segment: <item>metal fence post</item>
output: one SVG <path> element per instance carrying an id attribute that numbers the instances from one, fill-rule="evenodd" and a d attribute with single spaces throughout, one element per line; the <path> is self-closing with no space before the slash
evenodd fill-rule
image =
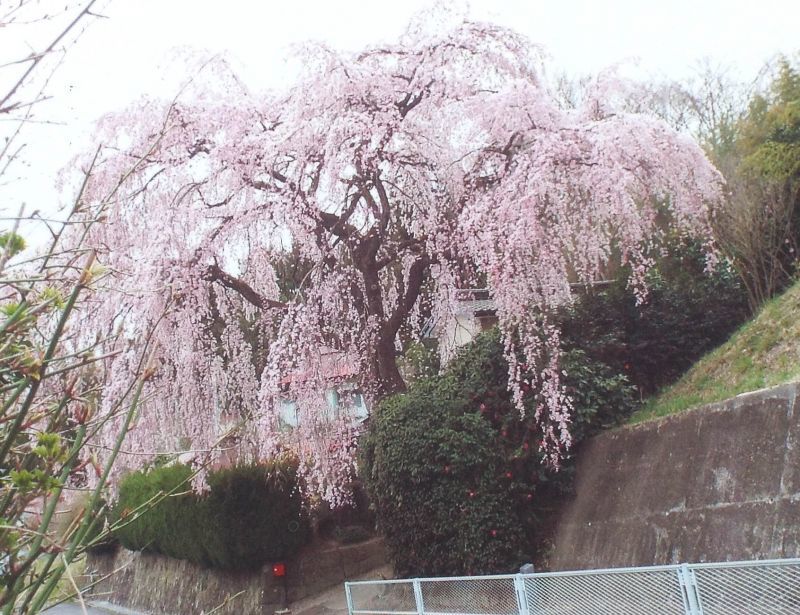
<path id="1" fill-rule="evenodd" d="M 514 585 L 519 615 L 529 615 L 529 613 L 525 588 L 525 580 L 521 574 L 517 574 L 514 578 Z"/>
<path id="2" fill-rule="evenodd" d="M 687 564 L 681 564 L 678 573 L 681 587 L 683 591 L 685 599 L 685 605 L 687 609 L 687 615 L 704 615 L 700 604 L 696 579 L 694 572 Z"/>
<path id="3" fill-rule="evenodd" d="M 424 604 L 423 597 L 421 589 L 421 584 L 419 579 L 413 579 L 413 588 L 417 613 L 419 615 L 424 615 Z"/>
<path id="4" fill-rule="evenodd" d="M 351 590 L 349 582 L 345 582 L 346 601 L 349 615 L 353 615 L 353 604 Z"/>

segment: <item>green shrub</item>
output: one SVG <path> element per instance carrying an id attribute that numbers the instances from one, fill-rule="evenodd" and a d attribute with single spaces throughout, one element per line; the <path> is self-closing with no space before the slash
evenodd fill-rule
<path id="1" fill-rule="evenodd" d="M 182 463 L 146 469 L 129 474 L 120 483 L 118 498 L 114 511 L 114 517 L 118 527 L 115 531 L 115 536 L 123 547 L 130 550 L 144 550 L 162 553 L 182 559 L 190 559 L 198 563 L 203 561 L 202 555 L 187 558 L 186 551 L 198 549 L 189 545 L 190 541 L 197 544 L 196 525 L 192 523 L 181 526 L 181 514 L 190 511 L 199 498 L 189 491 L 192 469 Z M 155 501 L 154 505 L 147 504 Z"/>
<path id="2" fill-rule="evenodd" d="M 514 571 L 519 563 L 532 557 L 540 521 L 552 498 L 567 486 L 568 472 L 555 473 L 544 465 L 537 447 L 542 434 L 533 414 L 538 392 L 529 390 L 526 400 L 528 411 L 522 417 L 513 405 L 506 385 L 508 369 L 498 331 L 482 334 L 455 357 L 441 376 L 416 382 L 406 393 L 387 398 L 371 416 L 369 428 L 361 443 L 361 472 L 398 575 L 482 574 Z M 605 424 L 626 418 L 636 406 L 632 388 L 625 377 L 577 350 L 564 356 L 565 384 L 572 395 L 576 411 L 573 433 L 579 440 Z"/>
<path id="3" fill-rule="evenodd" d="M 261 464 L 240 465 L 208 474 L 209 492 L 201 495 L 188 490 L 193 471 L 188 466 L 179 464 L 156 467 L 129 474 L 121 482 L 114 517 L 118 525 L 115 534 L 121 545 L 130 550 L 146 550 L 204 565 L 230 569 L 255 569 L 267 562 L 282 559 L 291 555 L 309 539 L 308 524 L 302 509 L 297 484 L 297 462 L 288 458 Z M 158 502 L 139 515 L 136 511 L 146 503 L 154 500 Z"/>
<path id="4" fill-rule="evenodd" d="M 184 559 L 200 565 L 207 565 L 211 563 L 207 542 L 204 538 L 209 526 L 206 499 L 190 491 L 190 485 L 186 483 L 179 487 L 180 494 L 167 496 L 157 507 L 162 513 L 155 543 L 155 551 L 176 559 Z"/>
<path id="5" fill-rule="evenodd" d="M 369 540 L 373 535 L 368 529 L 363 526 L 357 525 L 347 525 L 349 526 L 336 527 L 333 532 L 335 539 L 343 545 L 355 544 Z"/>
<path id="6" fill-rule="evenodd" d="M 490 424 L 477 413 L 464 413 L 464 400 L 452 400 L 431 382 L 421 381 L 407 393 L 387 398 L 372 416 L 370 427 L 361 444 L 362 474 L 375 509 L 379 525 L 386 539 L 398 575 L 476 574 L 508 571 L 521 560 L 522 533 L 509 512 L 511 500 L 501 481 L 503 460 L 499 450 L 493 445 L 496 439 Z"/>
<path id="7" fill-rule="evenodd" d="M 659 389 L 674 382 L 702 355 L 725 341 L 749 316 L 746 292 L 734 273 L 722 267 L 710 274 L 705 272 L 702 253 L 697 247 L 685 246 L 680 250 L 676 248 L 666 257 L 662 258 L 648 280 L 649 292 L 645 302 L 637 306 L 634 294 L 628 287 L 628 278 L 624 271 L 611 286 L 588 291 L 572 307 L 561 315 L 562 342 L 565 348 L 581 350 L 594 360 L 604 363 L 616 372 L 624 373 L 639 390 L 642 397 L 650 396 Z"/>
<path id="8" fill-rule="evenodd" d="M 371 508 L 370 502 L 362 481 L 357 479 L 351 483 L 352 493 L 352 501 L 348 504 L 333 508 L 328 504 L 324 502 L 314 507 L 312 523 L 316 529 L 317 535 L 321 538 L 342 541 L 341 532 L 351 527 L 356 528 L 362 528 L 371 533 L 367 528 L 375 528 L 375 515 Z"/>
<path id="9" fill-rule="evenodd" d="M 101 501 L 99 510 L 87 533 L 83 539 L 83 544 L 85 545 L 88 552 L 97 554 L 112 553 L 118 549 L 119 543 L 116 538 L 111 532 L 112 514 L 105 501 Z"/>
<path id="10" fill-rule="evenodd" d="M 247 569 L 259 567 L 267 562 L 287 558 L 309 540 L 309 525 L 303 512 L 301 497 L 297 487 L 297 460 L 285 459 L 263 464 L 244 465 L 218 471 L 209 476 L 210 492 L 205 502 L 210 526 L 207 530 L 206 542 L 211 565 L 232 569 Z"/>
<path id="11" fill-rule="evenodd" d="M 433 377 L 440 371 L 440 360 L 438 350 L 432 339 L 428 339 L 422 342 L 412 342 L 405 350 L 403 356 L 398 359 L 398 366 L 405 382 L 410 384 L 419 379 Z"/>
<path id="12" fill-rule="evenodd" d="M 487 417 L 499 433 L 505 433 L 504 439 L 514 446 L 529 445 L 525 450 L 536 451 L 534 435 L 538 435 L 538 429 L 533 420 L 536 404 L 539 400 L 538 391 L 529 390 L 525 399 L 526 413 L 522 418 L 512 405 L 511 395 L 507 388 L 508 368 L 499 332 L 496 328 L 478 336 L 458 353 L 450 363 L 438 383 L 450 396 L 468 400 Z M 582 350 L 574 348 L 565 351 L 561 358 L 561 367 L 565 374 L 562 383 L 573 401 L 575 413 L 571 431 L 574 441 L 579 441 L 603 428 L 618 424 L 630 415 L 638 406 L 634 389 L 625 374 L 594 358 Z M 521 440 L 514 442 L 515 432 Z"/>

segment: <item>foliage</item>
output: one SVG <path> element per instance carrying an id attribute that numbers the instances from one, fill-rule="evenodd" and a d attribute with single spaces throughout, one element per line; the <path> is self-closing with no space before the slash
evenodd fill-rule
<path id="1" fill-rule="evenodd" d="M 542 435 L 533 417 L 541 400 L 541 392 L 526 383 L 525 413 L 522 417 L 514 408 L 512 394 L 504 385 L 508 366 L 499 332 L 495 329 L 477 336 L 474 341 L 460 351 L 447 367 L 439 383 L 440 388 L 455 398 L 467 399 L 480 410 L 510 446 L 507 457 L 530 460 L 538 466 L 542 460 L 535 440 Z M 624 374 L 593 358 L 581 349 L 567 346 L 560 358 L 565 387 L 574 401 L 575 413 L 572 420 L 576 443 L 602 429 L 624 420 L 637 406 L 634 391 Z"/>
<path id="2" fill-rule="evenodd" d="M 119 542 L 111 531 L 113 522 L 111 513 L 111 509 L 107 502 L 102 501 L 100 510 L 97 515 L 95 523 L 85 537 L 84 542 L 87 552 L 96 554 L 111 553 L 115 552 L 119 546 Z"/>
<path id="3" fill-rule="evenodd" d="M 386 398 L 372 418 L 369 431 L 361 445 L 364 464 L 363 475 L 398 575 L 478 574 L 508 570 L 521 559 L 522 531 L 511 514 L 512 500 L 503 480 L 503 458 L 494 445 L 496 438 L 490 425 L 477 413 L 464 413 L 462 400 L 452 401 L 429 382 L 420 382 L 406 393 Z"/>
<path id="4" fill-rule="evenodd" d="M 715 241 L 739 275 L 747 292 L 750 310 L 753 314 L 763 302 L 787 286 L 797 270 L 800 224 L 800 136 L 800 75 L 797 57 L 781 56 L 765 65 L 752 83 L 740 81 L 731 69 L 705 61 L 700 63 L 693 77 L 683 82 L 651 83 L 639 90 L 625 103 L 628 109 L 646 109 L 662 118 L 675 128 L 695 135 L 726 180 L 726 199 L 714 210 L 713 225 Z M 575 97 L 576 84 L 567 81 L 562 88 L 568 99 Z"/>
<path id="5" fill-rule="evenodd" d="M 775 64 L 768 89 L 756 92 L 751 98 L 747 109 L 735 123 L 726 147 L 712 150 L 717 164 L 726 176 L 729 188 L 727 202 L 717 213 L 714 224 L 717 240 L 739 274 L 748 292 L 750 307 L 753 312 L 765 301 L 788 287 L 797 271 L 800 242 L 800 69 L 796 62 L 782 56 Z"/>
<path id="6" fill-rule="evenodd" d="M 0 229 L 0 462 L 0 609 L 4 614 L 40 612 L 53 598 L 71 599 L 80 589 L 71 581 L 67 595 L 59 594 L 59 584 L 66 571 L 76 569 L 86 551 L 108 540 L 103 493 L 139 403 L 147 366 L 149 326 L 137 330 L 141 342 L 125 373 L 117 375 L 114 392 L 107 390 L 99 369 L 103 359 L 101 350 L 114 337 L 107 326 L 78 327 L 81 317 L 98 298 L 97 286 L 105 283 L 104 270 L 96 265 L 96 254 L 86 239 L 95 220 L 102 215 L 105 198 L 90 212 L 83 201 L 83 188 L 94 161 L 80 167 L 80 183 L 72 208 L 65 211 L 60 221 L 26 213 L 22 203 L 32 200 L 30 194 L 14 194 L 16 166 L 23 166 L 26 154 L 35 154 L 24 142 L 27 124 L 37 121 L 44 125 L 51 123 L 37 118 L 39 103 L 49 98 L 47 87 L 66 51 L 96 15 L 91 10 L 98 0 L 86 0 L 47 7 L 38 2 L 15 2 L 0 8 L 0 31 L 11 34 L 16 28 L 25 32 L 4 42 L 3 53 L 13 56 L 0 58 L 0 119 L 6 129 L 0 151 L 0 184 L 13 188 L 2 204 L 11 210 Z M 104 431 L 102 460 L 95 457 L 99 431 Z M 107 188 L 112 192 L 125 180 L 123 175 Z M 26 239 L 37 247 L 36 253 L 26 252 Z M 14 51 L 14 38 L 24 43 Z"/>
<path id="7" fill-rule="evenodd" d="M 91 547 L 107 539 L 108 529 L 104 527 L 103 491 L 135 413 L 146 374 L 142 373 L 143 356 L 120 384 L 119 394 L 108 398 L 108 411 L 99 410 L 97 400 L 101 388 L 95 374 L 98 338 L 87 343 L 70 332 L 94 294 L 93 286 L 103 275 L 94 264 L 94 252 L 75 242 L 65 253 L 60 231 L 40 255 L 19 264 L 9 256 L 24 244 L 14 232 L 5 234 L 5 255 L 0 261 L 0 282 L 4 291 L 0 304 L 0 430 L 0 574 L 2 585 L 0 604 L 4 612 L 37 612 L 53 594 L 64 571 Z M 105 429 L 107 449 L 102 465 L 93 457 L 97 431 Z M 70 518 L 68 525 L 57 522 L 58 516 Z M 89 229 L 78 222 L 74 228 Z"/>
<path id="8" fill-rule="evenodd" d="M 14 232 L 2 232 L 0 235 L 0 250 L 6 259 L 15 256 L 26 248 L 26 243 L 23 237 Z"/>
<path id="9" fill-rule="evenodd" d="M 347 525 L 349 526 L 336 527 L 334 530 L 334 538 L 342 544 L 346 545 L 359 543 L 370 539 L 373 535 L 368 529 L 360 525 Z"/>
<path id="10" fill-rule="evenodd" d="M 322 502 L 311 511 L 311 522 L 316 536 L 325 540 L 334 540 L 341 541 L 343 534 L 348 534 L 351 527 L 357 534 L 361 531 L 354 528 L 362 528 L 373 536 L 375 525 L 375 517 L 365 489 L 363 483 L 360 479 L 356 479 L 352 485 L 353 495 L 351 503 L 343 506 L 332 507 L 326 503 Z"/>
<path id="11" fill-rule="evenodd" d="M 406 393 L 387 398 L 372 417 L 368 431 L 361 441 L 362 475 L 399 575 L 472 574 L 513 571 L 518 564 L 530 557 L 541 514 L 549 498 L 563 486 L 564 473 L 556 474 L 547 467 L 537 443 L 543 436 L 535 415 L 542 394 L 529 386 L 525 397 L 526 414 L 520 417 L 506 385 L 508 365 L 498 330 L 481 335 L 455 357 L 440 377 L 416 382 Z M 635 407 L 633 392 L 624 377 L 576 350 L 564 354 L 565 382 L 577 410 L 572 434 L 581 439 L 605 424 L 625 418 Z"/>
<path id="12" fill-rule="evenodd" d="M 308 522 L 304 513 L 297 481 L 297 461 L 284 459 L 265 464 L 242 466 L 218 471 L 210 475 L 208 480 L 210 491 L 206 501 L 210 526 L 206 533 L 215 535 L 211 542 L 215 548 L 208 548 L 211 565 L 226 568 L 255 568 L 268 561 L 280 560 L 288 557 L 309 540 Z"/>
<path id="13" fill-rule="evenodd" d="M 434 344 L 426 343 L 420 341 L 416 341 L 409 344 L 403 355 L 398 361 L 400 370 L 404 380 L 408 385 L 419 379 L 432 377 L 439 373 L 441 367 L 438 349 Z"/>
<path id="14" fill-rule="evenodd" d="M 748 170 L 783 181 L 797 181 L 800 170 L 800 69 L 787 58 L 782 56 L 777 63 L 777 67 L 768 92 L 755 95 L 750 103 L 748 115 L 743 119 L 739 128 L 740 135 L 736 145 L 743 156 L 743 163 Z"/>
<path id="15" fill-rule="evenodd" d="M 701 356 L 724 341 L 748 316 L 747 296 L 736 275 L 722 264 L 711 272 L 705 271 L 705 260 L 701 250 L 692 246 L 677 246 L 660 259 L 648 279 L 648 293 L 644 303 L 637 305 L 637 296 L 628 286 L 627 276 L 622 272 L 612 284 L 587 290 L 561 317 L 564 347 L 579 349 L 591 357 L 626 375 L 629 381 L 638 388 L 642 397 L 648 397 L 662 387 L 673 383 Z"/>
<path id="16" fill-rule="evenodd" d="M 86 201 L 96 202 L 133 154 L 140 163 L 103 224 L 96 226 L 91 237 L 118 278 L 120 292 L 96 308 L 95 319 L 106 324 L 126 315 L 125 330 L 134 330 L 170 306 L 166 326 L 158 333 L 160 374 L 147 386 L 149 403 L 129 444 L 133 451 L 174 450 L 176 440 L 191 432 L 193 450 L 209 450 L 230 431 L 243 457 L 264 458 L 280 447 L 295 449 L 330 501 L 343 502 L 342 483 L 350 480 L 352 430 L 331 427 L 317 398 L 325 380 L 351 376 L 373 405 L 383 397 L 406 386 L 397 366 L 398 349 L 426 314 L 450 312 L 454 291 L 485 279 L 497 303 L 500 326 L 512 365 L 507 374 L 515 405 L 522 409 L 522 372 L 541 388 L 541 438 L 537 443 L 555 464 L 569 443 L 570 404 L 557 368 L 558 331 L 549 315 L 571 298 L 570 281 L 589 283 L 604 275 L 609 253 L 624 254 L 635 283 L 642 282 L 650 262 L 643 255 L 665 233 L 660 221 L 665 194 L 670 223 L 680 232 L 708 237 L 710 205 L 719 196 L 719 177 L 697 145 L 657 120 L 614 110 L 614 83 L 599 78 L 578 109 L 562 109 L 542 80 L 537 50 L 518 33 L 489 24 L 465 22 L 431 36 L 413 26 L 398 44 L 346 54 L 311 44 L 302 49 L 305 74 L 286 92 L 258 96 L 246 92 L 224 64 L 211 67 L 213 78 L 198 77 L 168 106 L 149 100 L 105 119 L 100 127 L 102 172 L 91 177 Z M 299 402 L 300 424 L 291 436 L 277 432 L 279 400 L 287 395 Z M 243 321 L 262 334 L 248 336 Z M 120 367 L 128 361 L 124 352 L 114 359 Z"/>
<path id="17" fill-rule="evenodd" d="M 146 550 L 163 553 L 172 557 L 186 559 L 197 562 L 203 561 L 205 553 L 199 538 L 200 526 L 195 519 L 188 518 L 197 499 L 195 494 L 188 492 L 193 472 L 188 466 L 178 464 L 157 467 L 132 473 L 127 476 L 120 482 L 115 513 L 120 526 L 114 533 L 121 545 L 130 550 Z"/>
<path id="18" fill-rule="evenodd" d="M 175 558 L 226 569 L 255 569 L 267 562 L 283 559 L 291 555 L 309 539 L 308 524 L 302 508 L 297 482 L 297 463 L 286 458 L 260 464 L 242 465 L 211 472 L 208 477 L 209 491 L 203 494 L 192 492 L 189 485 L 194 473 L 187 465 L 179 464 L 150 468 L 129 474 L 121 481 L 115 515 L 119 521 L 115 534 L 120 543 L 128 549 L 152 551 Z"/>

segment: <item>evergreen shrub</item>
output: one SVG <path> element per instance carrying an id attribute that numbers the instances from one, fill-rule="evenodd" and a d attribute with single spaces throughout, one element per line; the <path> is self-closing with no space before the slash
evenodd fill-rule
<path id="1" fill-rule="evenodd" d="M 192 472 L 188 466 L 180 464 L 151 467 L 131 473 L 120 482 L 119 491 L 114 513 L 116 525 L 115 535 L 123 547 L 130 550 L 161 552 L 160 540 L 167 534 L 167 518 L 170 510 L 174 508 L 173 501 L 180 498 L 196 499 L 193 494 L 174 495 L 184 492 L 189 488 Z"/>
<path id="2" fill-rule="evenodd" d="M 398 575 L 448 575 L 514 572 L 520 563 L 531 559 L 543 509 L 565 484 L 565 473 L 556 474 L 544 464 L 537 447 L 542 433 L 534 417 L 539 391 L 529 390 L 526 399 L 527 411 L 523 417 L 512 404 L 506 385 L 508 369 L 498 331 L 483 333 L 455 357 L 441 376 L 415 382 L 407 392 L 387 398 L 373 414 L 360 446 L 361 473 Z M 565 355 L 565 383 L 573 397 L 576 413 L 573 431 L 577 438 L 585 437 L 605 423 L 628 415 L 636 406 L 634 392 L 625 377 L 577 350 Z"/>
<path id="3" fill-rule="evenodd" d="M 372 418 L 369 430 L 361 446 L 364 478 L 376 511 L 379 526 L 386 539 L 398 575 L 483 574 L 509 570 L 508 566 L 519 563 L 522 543 L 521 529 L 510 514 L 511 496 L 504 488 L 502 455 L 495 445 L 496 437 L 490 424 L 476 412 L 464 412 L 464 400 L 452 400 L 430 381 L 421 381 L 405 394 L 392 396 L 384 401 Z"/>
<path id="4" fill-rule="evenodd" d="M 309 525 L 303 510 L 300 492 L 297 487 L 297 461 L 283 459 L 260 464 L 243 465 L 211 473 L 208 480 L 210 491 L 205 501 L 208 519 L 206 542 L 210 562 L 213 566 L 230 569 L 253 569 L 266 562 L 285 559 L 295 553 L 309 539 Z"/>
<path id="5" fill-rule="evenodd" d="M 590 357 L 626 375 L 631 383 L 639 389 L 641 397 L 646 397 L 677 380 L 700 357 L 725 341 L 750 316 L 746 291 L 734 272 L 722 266 L 711 272 L 705 271 L 704 256 L 698 246 L 684 246 L 679 250 L 675 248 L 660 260 L 648 279 L 648 294 L 644 302 L 638 305 L 635 295 L 628 285 L 628 274 L 623 270 L 614 282 L 608 286 L 589 290 L 560 315 L 562 342 L 565 348 L 581 350 Z"/>
<path id="6" fill-rule="evenodd" d="M 201 495 L 190 490 L 190 482 L 193 474 L 191 468 L 182 464 L 158 466 L 129 474 L 122 480 L 113 516 L 117 526 L 115 536 L 126 549 L 150 551 L 199 564 L 228 569 L 255 569 L 266 563 L 290 556 L 309 539 L 308 522 L 302 509 L 297 483 L 297 462 L 293 459 L 280 459 L 264 463 L 235 466 L 209 473 L 209 491 Z"/>
<path id="7" fill-rule="evenodd" d="M 355 544 L 366 541 L 373 537 L 373 534 L 365 527 L 361 525 L 347 525 L 349 526 L 336 527 L 333 532 L 334 538 L 340 543 L 344 545 Z"/>

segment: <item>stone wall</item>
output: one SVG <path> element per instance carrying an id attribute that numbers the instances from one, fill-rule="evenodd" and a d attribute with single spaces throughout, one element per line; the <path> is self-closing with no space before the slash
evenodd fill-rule
<path id="1" fill-rule="evenodd" d="M 706 561 L 727 561 L 800 556 L 800 395 L 800 382 L 752 393 L 645 424 L 609 431 L 586 442 L 578 453 L 575 494 L 561 512 L 548 565 L 555 570 L 596 568 Z"/>
<path id="2" fill-rule="evenodd" d="M 218 615 L 269 615 L 309 596 L 363 576 L 370 571 L 386 565 L 387 557 L 382 539 L 374 539 L 361 544 L 331 548 L 309 547 L 293 559 L 286 562 L 286 577 L 273 578 L 271 565 L 257 572 L 239 573 L 201 567 L 188 562 L 157 555 L 120 550 L 112 555 L 92 555 L 87 566 L 95 579 L 103 579 L 94 587 L 93 599 L 155 614 L 180 615 L 196 615 L 213 610 Z"/>

